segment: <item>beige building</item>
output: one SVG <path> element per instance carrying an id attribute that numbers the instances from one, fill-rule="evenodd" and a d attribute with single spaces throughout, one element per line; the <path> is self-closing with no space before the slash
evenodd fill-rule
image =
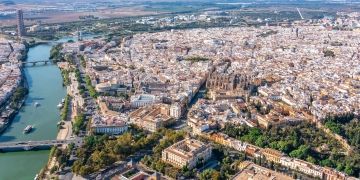
<path id="1" fill-rule="evenodd" d="M 174 122 L 174 118 L 170 116 L 170 106 L 166 104 L 155 104 L 157 105 L 153 105 L 142 107 L 134 111 L 129 115 L 130 119 L 130 122 L 135 124 L 140 127 L 151 132 L 156 132 L 157 130 Z"/>
<path id="2" fill-rule="evenodd" d="M 273 149 L 267 148 L 263 149 L 262 148 L 261 152 L 264 157 L 269 161 L 273 161 L 272 162 L 280 164 L 280 160 L 283 155 L 281 152 Z"/>
<path id="3" fill-rule="evenodd" d="M 96 134 L 100 134 L 117 135 L 121 134 L 127 131 L 128 129 L 128 125 L 126 122 L 126 120 L 119 116 L 105 116 L 95 115 L 92 120 L 91 123 L 91 130 Z"/>
<path id="4" fill-rule="evenodd" d="M 204 159 L 202 160 L 206 161 L 211 158 L 212 153 L 212 149 L 210 145 L 209 144 L 205 144 L 200 141 L 193 139 L 188 139 L 188 138 L 178 142 L 167 148 L 162 152 L 162 159 L 163 161 L 172 165 L 176 167 L 183 168 L 181 167 L 187 166 L 191 169 L 195 167 L 199 160 Z"/>
<path id="5" fill-rule="evenodd" d="M 293 180 L 293 178 L 284 174 L 279 173 L 266 168 L 260 166 L 248 161 L 243 161 L 239 166 L 239 167 L 241 170 L 239 173 L 234 176 L 233 180 Z"/>
<path id="6" fill-rule="evenodd" d="M 344 180 L 346 179 L 346 175 L 345 174 L 330 168 L 326 167 L 324 167 L 323 170 L 323 179 L 326 180 Z"/>

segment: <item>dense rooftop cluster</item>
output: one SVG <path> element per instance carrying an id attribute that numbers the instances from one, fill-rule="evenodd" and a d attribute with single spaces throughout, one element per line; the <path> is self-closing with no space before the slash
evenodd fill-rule
<path id="1" fill-rule="evenodd" d="M 198 29 L 183 31 L 177 31 L 135 35 L 134 37 L 126 41 L 121 49 L 127 51 L 123 57 L 114 55 L 116 61 L 125 62 L 130 66 L 143 71 L 143 76 L 138 75 L 139 81 L 144 84 L 149 83 L 155 83 L 168 84 L 167 88 L 174 92 L 178 92 L 176 86 L 168 86 L 184 78 L 184 72 L 199 69 L 193 66 L 198 64 L 187 61 L 191 57 L 205 57 L 217 61 L 227 59 L 231 60 L 230 70 L 242 74 L 246 74 L 263 82 L 260 88 L 268 96 L 274 95 L 298 110 L 307 109 L 318 118 L 324 118 L 328 113 L 339 114 L 350 112 L 359 113 L 359 95 L 358 91 L 359 83 L 359 56 L 358 51 L 359 33 L 355 31 L 344 31 L 338 33 L 319 26 L 303 26 L 294 28 L 273 27 L 251 28 L 230 28 Z M 202 69 L 204 74 L 209 73 L 209 66 L 203 66 L 209 61 L 200 61 Z M 189 81 L 190 86 L 193 81 Z M 148 78 L 140 78 L 146 76 Z"/>
<path id="2" fill-rule="evenodd" d="M 290 27 L 249 27 L 198 29 L 137 34 L 123 39 L 119 44 L 97 40 L 65 44 L 62 51 L 66 53 L 81 52 L 85 59 L 84 67 L 91 84 L 100 95 L 99 101 L 100 109 L 91 121 L 95 131 L 110 134 L 118 134 L 127 130 L 127 123 L 135 124 L 148 131 L 154 132 L 180 118 L 189 107 L 187 123 L 192 129 L 192 134 L 204 136 L 223 127 L 228 123 L 246 125 L 252 127 L 259 126 L 265 128 L 297 124 L 305 120 L 318 122 L 329 114 L 340 115 L 351 113 L 359 115 L 360 111 L 359 100 L 360 74 L 359 49 L 359 31 L 343 31 L 339 33 L 322 26 L 294 26 Z M 272 149 L 258 149 L 266 159 L 278 163 L 282 160 L 285 167 L 304 167 L 302 173 L 323 178 L 325 169 L 299 159 L 289 159 L 290 165 L 283 159 L 284 155 Z M 216 142 L 246 152 L 245 144 L 240 142 L 240 149 L 220 137 L 215 137 Z M 192 103 L 196 95 L 202 87 L 206 87 L 205 98 Z M 351 149 L 345 140 L 340 138 L 341 145 L 350 153 Z M 256 146 L 248 144 L 250 148 L 255 148 L 252 154 L 256 155 Z M 336 170 L 330 169 L 330 173 L 340 174 Z M 179 163 L 174 155 L 174 164 Z M 118 126 L 119 121 L 125 121 Z"/>
<path id="3" fill-rule="evenodd" d="M 21 65 L 17 64 L 23 57 L 25 50 L 25 46 L 19 43 L 13 42 L 0 38 L 0 116 L 1 114 L 0 121 L 0 133 L 6 128 L 9 123 L 8 117 L 13 114 L 14 110 L 10 107 L 8 101 L 13 95 L 16 90 L 20 84 L 22 80 Z"/>
<path id="4" fill-rule="evenodd" d="M 25 46 L 21 44 L 13 42 L 10 42 L 6 40 L 0 39 L 0 94 L 0 105 L 1 105 L 6 102 L 6 101 L 12 94 L 18 86 L 20 84 L 21 78 L 21 71 L 19 66 L 18 63 L 21 59 L 25 50 Z"/>

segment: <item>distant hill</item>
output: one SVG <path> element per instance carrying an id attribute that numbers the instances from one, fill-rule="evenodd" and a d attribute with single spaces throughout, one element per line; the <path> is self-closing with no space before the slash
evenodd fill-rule
<path id="1" fill-rule="evenodd" d="M 15 2 L 11 0 L 1 0 L 0 3 L 0 4 L 5 5 L 15 5 Z"/>
<path id="2" fill-rule="evenodd" d="M 125 4 L 128 3 L 132 2 L 137 3 L 145 3 L 172 2 L 203 2 L 208 3 L 206 2 L 218 3 L 222 2 L 223 3 L 249 3 L 253 2 L 270 3 L 303 3 L 322 2 L 326 2 L 324 3 L 331 2 L 346 3 L 355 2 L 359 2 L 359 0 L 83 0 L 80 2 L 121 2 Z M 11 5 L 15 3 L 26 3 L 31 4 L 50 3 L 68 3 L 66 2 L 73 3 L 77 1 L 71 0 L 0 0 L 0 4 L 5 4 Z"/>

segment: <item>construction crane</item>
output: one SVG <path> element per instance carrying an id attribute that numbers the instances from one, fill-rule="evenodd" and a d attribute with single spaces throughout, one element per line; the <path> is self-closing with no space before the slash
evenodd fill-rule
<path id="1" fill-rule="evenodd" d="M 300 8 L 296 8 L 302 20 L 304 19 L 304 18 L 301 13 L 299 9 Z"/>

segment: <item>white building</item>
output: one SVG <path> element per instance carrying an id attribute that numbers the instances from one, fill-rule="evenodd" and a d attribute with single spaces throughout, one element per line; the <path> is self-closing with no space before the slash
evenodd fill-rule
<path id="1" fill-rule="evenodd" d="M 280 163 L 282 166 L 289 167 L 293 167 L 294 166 L 293 163 L 293 158 L 287 157 L 281 157 L 280 159 Z"/>
<path id="2" fill-rule="evenodd" d="M 170 116 L 174 117 L 175 119 L 179 119 L 181 117 L 182 113 L 182 109 L 179 103 L 175 103 L 171 105 L 170 110 Z"/>
<path id="3" fill-rule="evenodd" d="M 131 107 L 136 108 L 144 106 L 153 104 L 157 102 L 156 97 L 154 95 L 146 94 L 141 94 L 139 95 L 131 96 L 131 101 L 130 99 Z"/>
<path id="4" fill-rule="evenodd" d="M 238 151 L 244 152 L 246 150 L 247 144 L 244 142 L 242 142 L 238 140 L 231 138 L 232 139 L 231 142 L 231 147 Z"/>
<path id="5" fill-rule="evenodd" d="M 323 173 L 322 172 L 322 168 L 318 166 L 314 165 L 302 160 L 296 159 L 293 160 L 293 165 L 292 169 L 296 169 L 306 174 L 316 177 L 322 177 Z"/>
<path id="6" fill-rule="evenodd" d="M 321 167 L 310 163 L 302 160 L 288 157 L 281 157 L 280 160 L 280 164 L 283 166 L 288 167 L 291 169 L 296 170 L 308 175 L 315 177 L 320 177 L 320 179 L 323 175 L 323 172 Z"/>
<path id="7" fill-rule="evenodd" d="M 92 119 L 92 123 L 91 128 L 94 133 L 99 134 L 118 135 L 123 133 L 127 131 L 128 129 L 128 124 L 122 119 L 118 117 L 113 116 L 111 117 L 109 116 L 105 117 L 97 115 Z"/>

